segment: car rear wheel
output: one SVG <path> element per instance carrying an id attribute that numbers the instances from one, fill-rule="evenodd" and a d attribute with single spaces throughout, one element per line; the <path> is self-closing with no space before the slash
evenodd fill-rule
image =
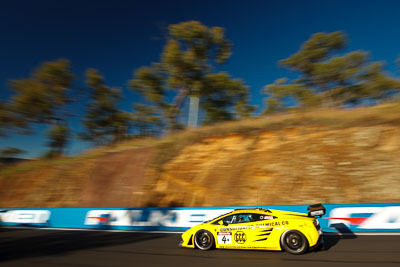
<path id="1" fill-rule="evenodd" d="M 194 239 L 195 239 L 195 245 L 201 250 L 210 250 L 214 245 L 214 238 L 212 234 L 209 231 L 205 230 L 201 230 L 197 232 Z"/>
<path id="2" fill-rule="evenodd" d="M 297 255 L 306 253 L 309 249 L 309 245 L 307 239 L 300 231 L 294 230 L 289 230 L 283 234 L 281 240 L 281 244 L 284 250 L 289 253 Z"/>

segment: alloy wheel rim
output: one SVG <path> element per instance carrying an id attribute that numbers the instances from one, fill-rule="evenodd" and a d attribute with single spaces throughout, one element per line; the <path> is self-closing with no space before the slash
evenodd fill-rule
<path id="1" fill-rule="evenodd" d="M 210 235 L 209 237 L 208 233 L 204 232 L 199 236 L 199 242 L 203 248 L 204 247 L 205 247 L 209 245 L 210 241 Z"/>
<path id="2" fill-rule="evenodd" d="M 286 239 L 286 243 L 289 247 L 291 249 L 296 250 L 301 248 L 303 244 L 303 242 L 301 236 L 295 233 L 290 233 Z"/>

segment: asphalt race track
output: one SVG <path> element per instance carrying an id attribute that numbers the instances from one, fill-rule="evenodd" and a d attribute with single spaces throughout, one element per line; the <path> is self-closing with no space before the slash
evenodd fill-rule
<path id="1" fill-rule="evenodd" d="M 400 236 L 345 236 L 331 235 L 325 236 L 326 247 L 324 251 L 314 252 L 304 255 L 296 256 L 283 252 L 228 250 L 220 250 L 204 251 L 176 247 L 180 239 L 180 234 L 91 231 L 74 231 L 8 228 L 0 228 L 0 266 L 80 266 L 84 267 L 97 266 L 187 266 L 191 267 L 232 266 L 250 267 L 255 266 L 375 266 L 400 266 Z"/>

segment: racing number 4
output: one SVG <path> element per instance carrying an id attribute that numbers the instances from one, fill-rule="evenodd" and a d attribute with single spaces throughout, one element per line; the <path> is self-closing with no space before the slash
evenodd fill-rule
<path id="1" fill-rule="evenodd" d="M 225 244 L 231 244 L 232 243 L 231 240 L 230 235 L 224 235 L 222 239 L 222 240 L 224 243 Z"/>
<path id="2" fill-rule="evenodd" d="M 232 233 L 226 232 L 224 233 L 218 233 L 217 236 L 217 240 L 219 244 L 232 244 L 231 235 L 231 234 Z"/>

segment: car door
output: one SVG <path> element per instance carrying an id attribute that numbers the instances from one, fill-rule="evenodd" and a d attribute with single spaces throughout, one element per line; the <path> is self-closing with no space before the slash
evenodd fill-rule
<path id="1" fill-rule="evenodd" d="M 238 249 L 251 248 L 250 242 L 252 242 L 248 239 L 253 237 L 252 231 L 254 228 L 254 222 L 250 213 L 239 213 L 226 216 L 217 222 L 219 225 L 217 228 L 217 235 L 216 246 L 219 248 L 227 248 Z"/>
<path id="2" fill-rule="evenodd" d="M 252 232 L 252 245 L 254 249 L 266 249 L 271 246 L 269 245 L 270 241 L 270 235 L 271 235 L 274 228 L 274 224 L 276 217 L 274 216 L 262 213 L 255 213 L 257 214 L 253 214 L 254 224 L 253 222 L 254 228 Z"/>

